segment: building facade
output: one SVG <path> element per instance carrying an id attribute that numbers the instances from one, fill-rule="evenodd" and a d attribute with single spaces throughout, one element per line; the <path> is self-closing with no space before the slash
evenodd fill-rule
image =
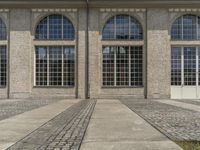
<path id="1" fill-rule="evenodd" d="M 0 98 L 146 98 L 150 99 L 154 98 L 169 99 L 196 99 L 200 98 L 200 19 L 200 2 L 196 1 L 164 0 L 125 0 L 121 1 L 115 0 L 92 0 L 88 1 L 80 0 L 61 0 L 57 1 L 49 0 L 32 1 L 26 0 L 2 0 L 0 3 Z"/>

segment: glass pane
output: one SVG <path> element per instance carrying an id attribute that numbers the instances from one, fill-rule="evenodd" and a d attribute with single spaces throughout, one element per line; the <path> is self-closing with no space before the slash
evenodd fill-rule
<path id="1" fill-rule="evenodd" d="M 115 17 L 114 17 L 110 19 L 106 24 L 103 30 L 102 35 L 103 39 L 115 39 Z"/>
<path id="2" fill-rule="evenodd" d="M 194 47 L 184 47 L 184 85 L 196 85 L 196 48 Z"/>
<path id="3" fill-rule="evenodd" d="M 142 46 L 132 46 L 131 49 L 130 53 L 131 57 L 131 86 L 142 86 L 143 84 L 143 51 Z"/>
<path id="4" fill-rule="evenodd" d="M 6 86 L 7 72 L 7 57 L 6 50 L 6 46 L 0 46 L 0 87 L 4 86 L 2 87 Z"/>
<path id="5" fill-rule="evenodd" d="M 7 35 L 6 26 L 4 22 L 0 19 L 0 40 L 6 40 L 7 39 Z"/>
<path id="6" fill-rule="evenodd" d="M 179 18 L 173 23 L 171 31 L 171 38 L 174 40 L 182 39 L 182 17 Z"/>
<path id="7" fill-rule="evenodd" d="M 117 17 L 116 15 L 116 39 L 129 39 L 129 16 L 122 15 L 118 15 Z"/>
<path id="8" fill-rule="evenodd" d="M 36 70 L 36 85 L 41 86 L 43 86 L 47 85 L 47 47 L 36 47 L 36 68 L 35 66 Z"/>
<path id="9" fill-rule="evenodd" d="M 40 22 L 37 27 L 36 32 L 36 39 L 47 39 L 48 37 L 47 36 L 48 30 L 47 32 L 48 25 L 47 21 L 48 23 L 48 18 L 47 17 L 42 20 Z"/>
<path id="10" fill-rule="evenodd" d="M 130 39 L 139 40 L 143 39 L 143 35 L 142 28 L 141 24 L 134 18 L 131 17 L 131 21 L 130 26 L 131 24 L 130 35 L 131 33 L 130 38 Z"/>
<path id="11" fill-rule="evenodd" d="M 60 15 L 53 15 L 49 16 L 49 39 L 62 39 L 62 16 Z"/>
<path id="12" fill-rule="evenodd" d="M 49 85 L 60 86 L 62 85 L 62 47 L 60 46 L 52 46 L 50 47 L 49 48 Z"/>
<path id="13" fill-rule="evenodd" d="M 63 75 L 63 81 L 64 79 L 63 84 L 66 86 L 74 86 L 75 82 L 74 84 L 75 78 L 75 56 L 74 47 L 64 47 L 63 49 L 64 61 L 63 67 L 64 65 L 63 72 L 64 70 Z"/>
<path id="14" fill-rule="evenodd" d="M 178 86 L 176 85 L 181 85 L 181 47 L 173 47 L 171 51 L 171 85 Z"/>
<path id="15" fill-rule="evenodd" d="M 183 16 L 183 39 L 186 40 L 197 39 L 197 25 L 196 27 L 197 23 L 196 24 L 197 19 L 196 16 L 190 15 L 187 15 Z"/>
<path id="16" fill-rule="evenodd" d="M 114 86 L 114 77 L 115 79 L 114 70 L 114 65 L 115 67 L 114 63 L 115 62 L 114 60 L 114 56 L 116 49 L 115 45 L 114 47 L 109 46 L 105 46 L 104 48 L 103 46 L 103 85 L 106 86 Z"/>
<path id="17" fill-rule="evenodd" d="M 35 35 L 36 39 L 46 40 L 50 39 L 51 40 L 60 40 L 64 39 L 71 40 L 75 38 L 75 32 L 74 27 L 70 20 L 64 16 L 54 14 L 56 15 L 51 15 L 46 17 L 42 20 L 40 22 L 37 26 Z"/>
<path id="18" fill-rule="evenodd" d="M 129 47 L 127 46 L 119 46 L 116 52 L 116 85 L 119 86 L 129 86 Z"/>
<path id="19" fill-rule="evenodd" d="M 138 40 L 143 39 L 142 27 L 140 23 L 134 18 L 128 15 L 118 15 L 114 17 L 113 17 L 110 19 L 108 21 L 105 25 L 102 34 L 102 38 L 105 39 L 112 39 L 129 40 L 127 39 Z"/>

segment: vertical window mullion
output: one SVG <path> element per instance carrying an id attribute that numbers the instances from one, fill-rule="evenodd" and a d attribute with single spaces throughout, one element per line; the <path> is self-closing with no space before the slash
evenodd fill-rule
<path id="1" fill-rule="evenodd" d="M 131 47 L 129 45 L 129 86 L 131 86 L 131 52 L 130 54 Z"/>
<path id="2" fill-rule="evenodd" d="M 183 17 L 182 15 L 181 24 L 182 29 L 181 31 L 181 33 L 182 31 L 181 36 L 182 41 L 184 39 L 183 36 Z"/>
<path id="3" fill-rule="evenodd" d="M 116 16 L 114 18 L 114 39 L 116 39 L 117 38 L 116 33 L 117 29 Z"/>
<path id="4" fill-rule="evenodd" d="M 64 23 L 63 25 L 63 19 L 64 19 L 62 15 L 62 39 L 64 38 L 63 34 L 64 35 L 63 27 Z"/>
<path id="5" fill-rule="evenodd" d="M 131 17 L 129 15 L 129 39 L 131 39 Z"/>
<path id="6" fill-rule="evenodd" d="M 62 45 L 62 86 L 64 86 L 64 47 Z"/>
<path id="7" fill-rule="evenodd" d="M 181 47 L 181 85 L 184 86 L 184 47 Z"/>
<path id="8" fill-rule="evenodd" d="M 196 31 L 197 35 L 196 33 L 196 39 L 198 39 L 198 33 L 199 35 L 198 30 L 198 16 L 196 16 Z"/>
<path id="9" fill-rule="evenodd" d="M 119 48 L 117 47 L 115 47 L 114 52 L 114 86 L 118 85 L 116 83 L 116 52 L 118 51 L 115 51 Z"/>
<path id="10" fill-rule="evenodd" d="M 47 18 L 47 39 L 49 39 L 49 28 L 50 30 L 49 23 L 49 15 Z"/>
<path id="11" fill-rule="evenodd" d="M 47 86 L 49 86 L 49 46 L 45 47 L 47 48 Z"/>

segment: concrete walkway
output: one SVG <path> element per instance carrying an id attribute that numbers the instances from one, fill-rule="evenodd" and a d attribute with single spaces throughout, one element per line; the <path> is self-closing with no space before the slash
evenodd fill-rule
<path id="1" fill-rule="evenodd" d="M 16 116 L 11 117 L 7 119 L 0 121 L 0 150 L 3 150 L 9 147 L 15 143 L 20 140 L 24 137 L 29 134 L 42 125 L 62 112 L 74 104 L 80 101 L 78 100 L 63 100 L 56 103 L 35 109 L 21 114 Z"/>
<path id="2" fill-rule="evenodd" d="M 98 100 L 89 125 L 84 139 L 80 150 L 181 150 L 181 148 L 177 145 L 168 139 L 163 135 L 151 126 L 127 107 L 117 100 Z"/>

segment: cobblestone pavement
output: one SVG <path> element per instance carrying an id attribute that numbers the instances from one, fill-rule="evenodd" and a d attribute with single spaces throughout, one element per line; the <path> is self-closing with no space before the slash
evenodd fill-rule
<path id="1" fill-rule="evenodd" d="M 200 105 L 200 99 L 199 101 L 195 100 L 172 100 L 174 101 L 187 103 L 187 104 Z"/>
<path id="2" fill-rule="evenodd" d="M 123 103 L 132 110 L 136 113 L 143 118 L 153 126 L 163 133 L 168 137 L 173 140 L 177 141 L 181 141 L 185 140 L 190 141 L 200 141 L 200 113 L 198 112 L 193 111 L 170 105 L 151 100 L 144 100 L 140 99 L 142 100 L 121 100 L 122 104 Z"/>
<path id="3" fill-rule="evenodd" d="M 52 103 L 57 102 L 60 100 L 58 99 L 51 99 L 47 100 L 41 99 L 43 100 L 0 100 L 0 120 L 1 120 L 17 115 L 25 112 L 28 111 L 44 106 L 45 106 Z"/>
<path id="4" fill-rule="evenodd" d="M 26 136 L 26 137 L 9 148 L 9 150 L 28 150 L 32 149 L 43 150 L 78 150 L 82 141 L 91 116 L 95 105 L 97 101 L 91 100 L 84 100 L 72 106 L 39 128 L 30 134 Z"/>

